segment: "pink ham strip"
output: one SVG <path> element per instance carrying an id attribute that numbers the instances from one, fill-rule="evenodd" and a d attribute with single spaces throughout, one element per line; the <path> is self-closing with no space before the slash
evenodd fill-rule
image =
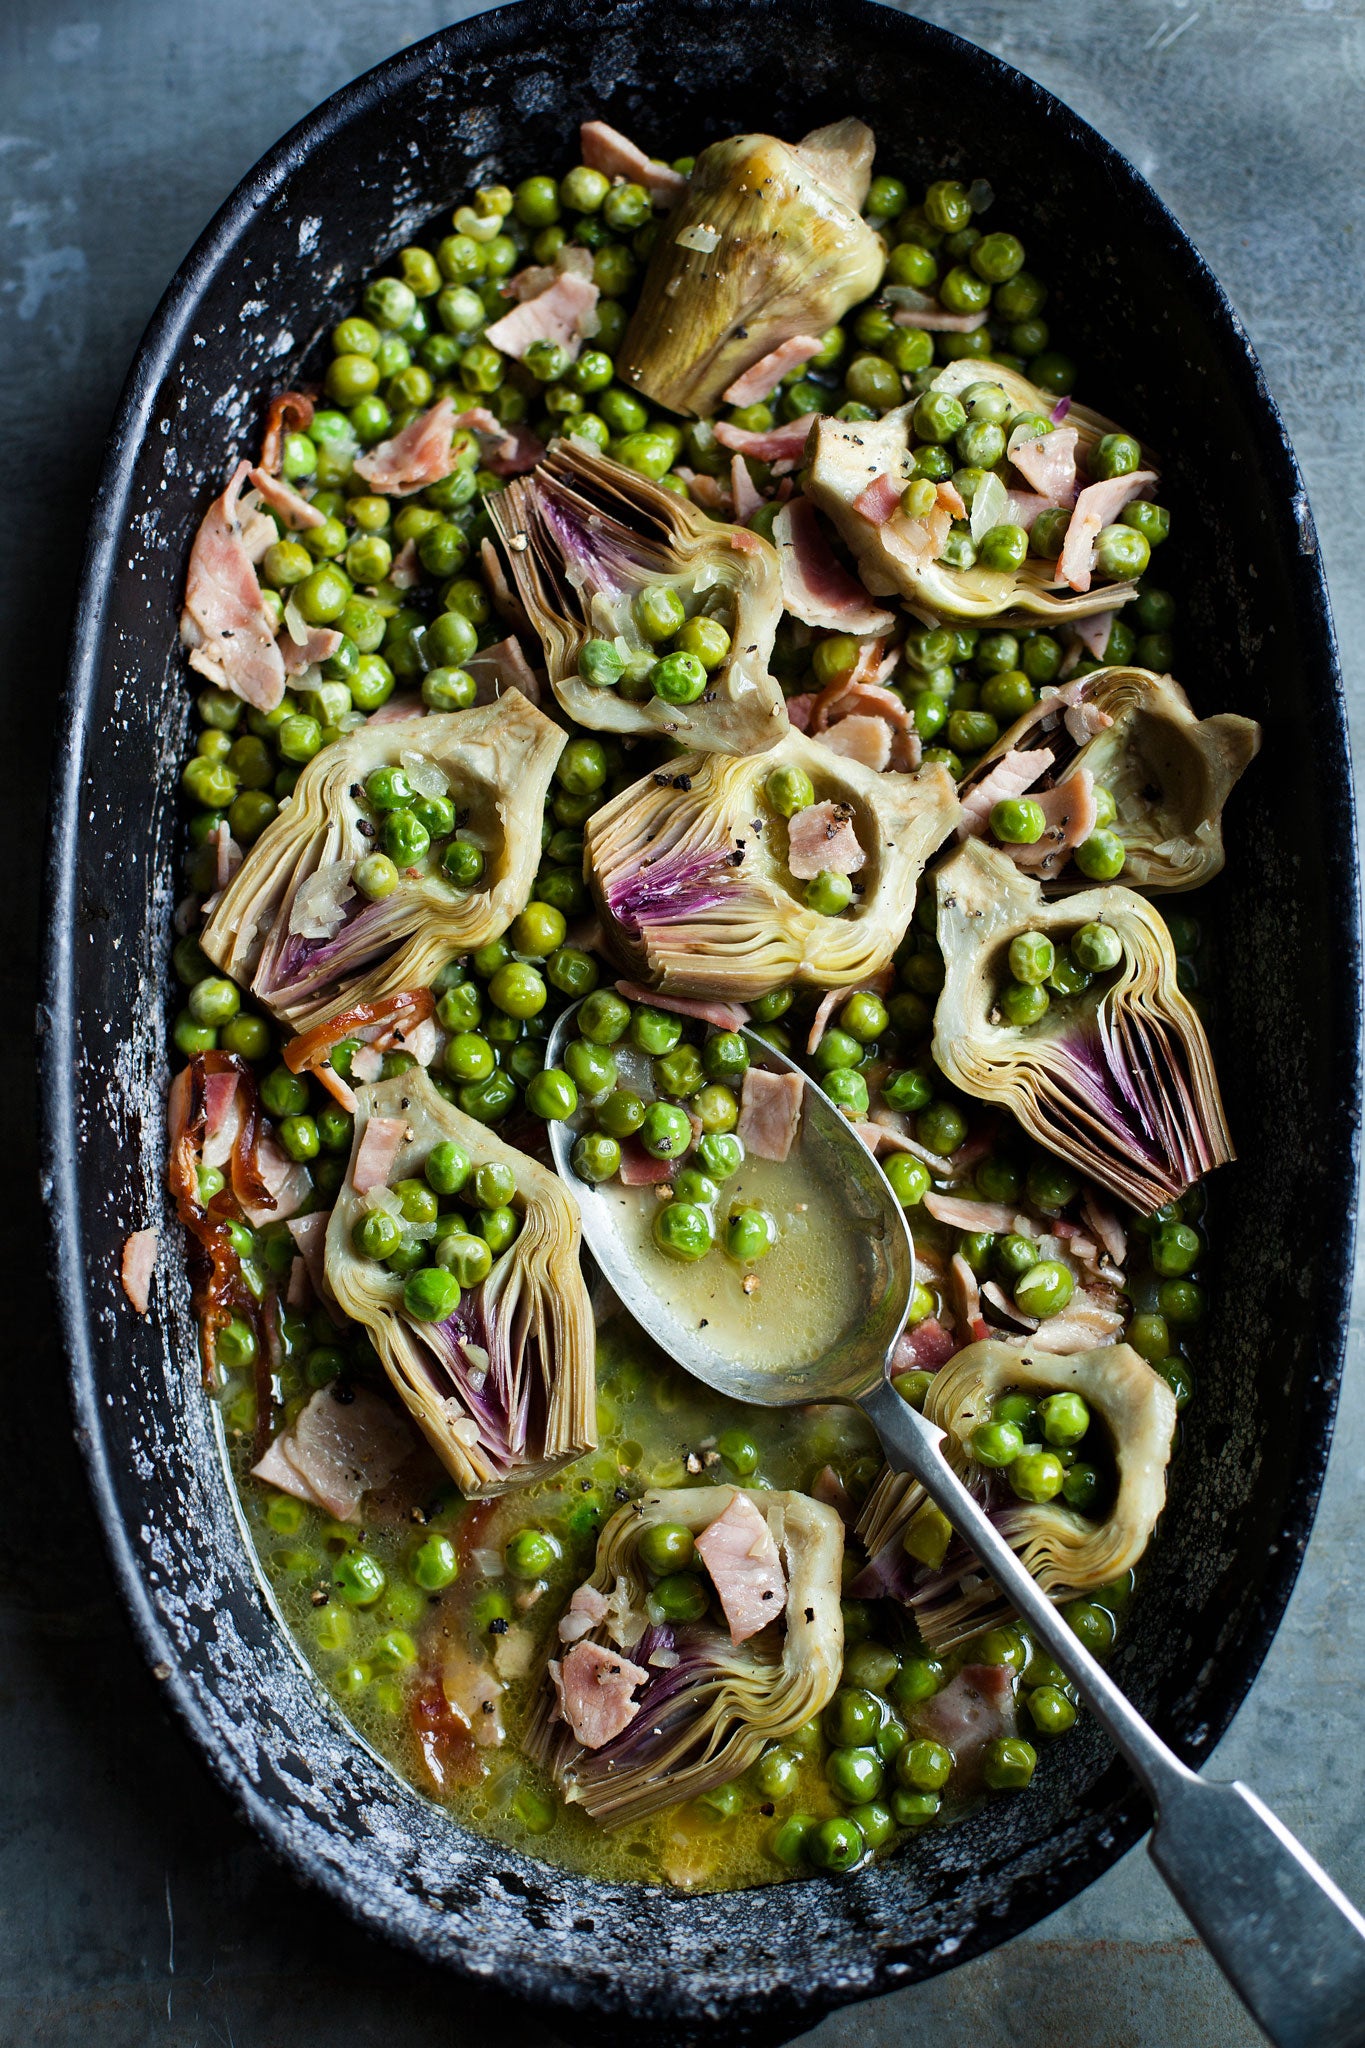
<path id="1" fill-rule="evenodd" d="M 291 1219 L 287 1227 L 302 1259 L 314 1292 L 319 1302 L 327 1298 L 325 1275 L 325 1241 L 331 1217 L 331 1211 L 317 1211 L 304 1216 Z"/>
<path id="2" fill-rule="evenodd" d="M 976 786 L 964 792 L 961 797 L 963 816 L 956 829 L 959 840 L 972 836 L 980 836 L 988 830 L 990 813 L 996 802 L 1016 798 L 1032 787 L 1053 764 L 1054 756 L 1050 749 L 1039 748 L 1027 750 L 1010 749 Z"/>
<path id="3" fill-rule="evenodd" d="M 814 736 L 819 743 L 843 758 L 851 759 L 877 773 L 889 767 L 892 748 L 892 732 L 885 720 L 878 716 L 854 713 Z"/>
<path id="4" fill-rule="evenodd" d="M 631 1662 L 622 1653 L 587 1639 L 577 1642 L 559 1664 L 552 1660 L 548 1668 L 557 1692 L 560 1710 L 578 1743 L 586 1749 L 599 1749 L 620 1735 L 632 1722 L 640 1708 L 630 1695 L 649 1680 L 649 1672 Z"/>
<path id="5" fill-rule="evenodd" d="M 342 1520 L 354 1520 L 365 1492 L 387 1483 L 414 1449 L 412 1434 L 388 1403 L 364 1387 L 355 1388 L 344 1402 L 329 1385 L 315 1393 L 290 1428 L 280 1434 L 253 1470 L 254 1475 Z"/>
<path id="6" fill-rule="evenodd" d="M 730 385 L 723 394 L 724 401 L 732 406 L 743 407 L 766 400 L 791 370 L 810 360 L 820 352 L 823 344 L 818 337 L 799 335 L 790 338 L 761 358 Z"/>
<path id="7" fill-rule="evenodd" d="M 1057 507 L 1069 506 L 1075 502 L 1077 485 L 1076 452 L 1079 437 L 1076 428 L 1059 427 L 1032 440 L 1020 441 L 1008 458 L 1016 469 L 1048 505 Z"/>
<path id="8" fill-rule="evenodd" d="M 580 124 L 580 148 L 583 164 L 612 178 L 622 178 L 644 185 L 657 205 L 670 206 L 686 188 L 688 179 L 665 164 L 650 158 L 625 136 L 605 122 L 594 120 Z"/>
<path id="9" fill-rule="evenodd" d="M 239 495 L 252 466 L 243 460 L 202 520 L 191 549 L 180 629 L 181 642 L 190 650 L 190 665 L 199 673 L 261 711 L 274 711 L 284 695 L 285 680 L 283 661 L 275 641 L 275 627 L 255 571 L 253 555 L 241 528 Z"/>
<path id="10" fill-rule="evenodd" d="M 357 1151 L 351 1174 L 352 1187 L 360 1194 L 386 1185 L 394 1163 L 406 1139 L 408 1126 L 403 1118 L 371 1117 L 367 1122 Z"/>
<path id="11" fill-rule="evenodd" d="M 148 1228 L 132 1232 L 123 1243 L 120 1265 L 120 1278 L 125 1295 L 138 1314 L 144 1315 L 148 1312 L 151 1284 L 159 1247 L 159 1238 L 156 1230 Z"/>
<path id="12" fill-rule="evenodd" d="M 250 481 L 260 495 L 284 520 L 289 527 L 296 530 L 315 528 L 325 523 L 325 515 L 285 482 L 262 468 L 256 467 L 249 471 Z"/>
<path id="13" fill-rule="evenodd" d="M 584 1583 L 575 1589 L 564 1615 L 560 1618 L 557 1631 L 560 1641 L 571 1645 L 607 1619 L 609 1604 L 605 1595 L 589 1583 Z"/>
<path id="14" fill-rule="evenodd" d="M 1042 512 L 1049 509 L 1052 501 L 1036 493 L 1014 490 L 1008 490 L 1006 496 L 1006 508 L 1003 523 L 1017 525 L 1028 533 Z"/>
<path id="15" fill-rule="evenodd" d="M 786 1606 L 787 1584 L 777 1546 L 764 1516 L 747 1494 L 736 1491 L 724 1511 L 696 1539 L 696 1550 L 714 1584 L 736 1647 L 782 1616 Z"/>
<path id="16" fill-rule="evenodd" d="M 731 459 L 731 498 L 735 520 L 746 521 L 766 502 L 754 482 L 745 457 L 736 452 Z"/>
<path id="17" fill-rule="evenodd" d="M 939 308 L 921 309 L 910 307 L 898 307 L 892 315 L 896 324 L 932 332 L 948 332 L 963 333 L 974 332 L 984 325 L 987 317 L 985 308 L 973 313 L 955 314 Z"/>
<path id="18" fill-rule="evenodd" d="M 519 640 L 514 635 L 470 657 L 463 665 L 476 682 L 476 704 L 492 702 L 510 690 L 519 691 L 531 705 L 539 706 L 543 696 L 540 680 L 530 665 Z"/>
<path id="19" fill-rule="evenodd" d="M 852 510 L 873 524 L 882 525 L 899 512 L 905 488 L 904 482 L 888 473 L 881 474 L 854 499 Z"/>
<path id="20" fill-rule="evenodd" d="M 893 626 L 893 615 L 874 604 L 860 581 L 839 563 L 820 528 L 813 504 L 798 494 L 779 510 L 774 521 L 773 536 L 779 551 L 784 607 L 807 625 L 855 634 L 883 634 Z"/>
<path id="21" fill-rule="evenodd" d="M 344 635 L 334 629 L 324 627 L 309 630 L 302 642 L 295 642 L 287 631 L 280 634 L 278 642 L 286 674 L 292 676 L 300 675 L 310 667 L 330 659 L 340 645 Z"/>
<path id="22" fill-rule="evenodd" d="M 1101 612 L 1073 622 L 1073 630 L 1089 655 L 1097 661 L 1102 660 L 1113 625 L 1112 612 Z"/>
<path id="23" fill-rule="evenodd" d="M 859 842 L 847 806 L 825 801 L 810 805 L 794 814 L 788 824 L 788 867 L 797 880 L 810 880 L 825 870 L 851 876 L 865 865 L 867 856 Z"/>
<path id="24" fill-rule="evenodd" d="M 415 540 L 409 539 L 400 549 L 391 564 L 388 581 L 400 590 L 407 590 L 415 587 L 421 579 L 421 565 Z"/>
<path id="25" fill-rule="evenodd" d="M 1107 1204 L 1097 1189 L 1087 1184 L 1083 1193 L 1081 1207 L 1084 1218 L 1115 1267 L 1122 1268 L 1126 1257 L 1127 1239 L 1124 1227 L 1116 1212 Z"/>
<path id="26" fill-rule="evenodd" d="M 302 1310 L 311 1307 L 316 1297 L 306 1263 L 302 1256 L 296 1255 L 291 1259 L 285 1296 L 286 1307 Z"/>
<path id="27" fill-rule="evenodd" d="M 427 715 L 427 708 L 418 694 L 412 691 L 398 692 L 368 716 L 367 723 L 387 724 Z"/>
<path id="28" fill-rule="evenodd" d="M 671 1178 L 672 1166 L 668 1160 L 655 1158 L 646 1152 L 636 1137 L 629 1137 L 622 1142 L 621 1151 L 620 1178 L 624 1186 L 640 1186 L 659 1185 Z"/>
<path id="29" fill-rule="evenodd" d="M 761 461 L 775 462 L 780 460 L 797 461 L 803 455 L 808 437 L 817 415 L 813 413 L 802 416 L 797 420 L 769 430 L 745 430 L 724 421 L 717 422 L 715 428 L 716 439 L 723 447 Z"/>
<path id="30" fill-rule="evenodd" d="M 456 423 L 455 401 L 444 397 L 418 416 L 396 436 L 383 441 L 355 461 L 354 470 L 375 492 L 387 495 L 407 495 L 444 479 L 455 467 L 452 439 Z"/>
<path id="31" fill-rule="evenodd" d="M 726 490 L 719 479 L 704 473 L 699 473 L 684 465 L 675 465 L 674 473 L 686 483 L 689 495 L 695 503 L 710 511 L 729 511 L 731 504 L 731 493 Z M 737 463 L 743 459 L 737 456 L 731 459 Z"/>
<path id="32" fill-rule="evenodd" d="M 256 1150 L 257 1169 L 272 1200 L 269 1204 L 244 1204 L 244 1213 L 254 1228 L 259 1228 L 268 1222 L 286 1220 L 298 1212 L 312 1192 L 311 1179 L 305 1167 L 289 1158 L 270 1131 L 266 1130 L 258 1140 Z"/>
<path id="33" fill-rule="evenodd" d="M 1009 1233 L 1015 1229 L 1015 1212 L 1005 1204 L 983 1202 L 939 1194 L 931 1191 L 924 1196 L 923 1205 L 930 1215 L 947 1226 L 972 1233 L 980 1232 Z"/>
<path id="34" fill-rule="evenodd" d="M 617 992 L 628 1001 L 644 1004 L 709 1023 L 721 1030 L 738 1031 L 748 1020 L 748 1010 L 741 1004 L 685 998 L 659 992 L 625 979 L 616 981 Z"/>
<path id="35" fill-rule="evenodd" d="M 520 361 L 534 342 L 547 341 L 562 347 L 573 361 L 577 356 L 583 341 L 596 333 L 598 324 L 597 307 L 599 292 L 595 281 L 568 270 L 537 295 L 520 303 L 485 330 L 488 343 Z"/>
<path id="36" fill-rule="evenodd" d="M 1082 843 L 1095 829 L 1097 812 L 1092 773 L 1087 767 L 1077 767 L 1048 792 L 1035 792 L 1033 799 L 1042 808 L 1046 822 L 1042 837 L 1031 845 L 1017 845 L 1008 848 L 1017 866 L 1024 871 L 1053 875 L 1064 864 L 1071 850 Z"/>
<path id="37" fill-rule="evenodd" d="M 795 730 L 805 733 L 810 730 L 810 725 L 817 699 L 816 693 L 804 692 L 787 699 L 786 706 L 789 722 Z"/>
<path id="38" fill-rule="evenodd" d="M 1094 563 L 1094 541 L 1102 529 L 1116 520 L 1124 508 L 1157 481 L 1156 472 L 1138 471 L 1129 475 L 1112 478 L 1088 485 L 1078 496 L 1058 564 L 1059 577 L 1074 590 L 1083 593 L 1089 591 Z"/>
<path id="39" fill-rule="evenodd" d="M 936 1317 L 930 1317 L 901 1334 L 893 1351 L 890 1370 L 893 1376 L 907 1371 L 919 1369 L 935 1370 L 953 1356 L 960 1347 L 955 1338 Z"/>
<path id="40" fill-rule="evenodd" d="M 751 1066 L 745 1075 L 741 1093 L 741 1109 L 737 1132 L 748 1153 L 780 1163 L 788 1158 L 800 1126 L 804 1081 L 798 1074 L 776 1074 Z"/>

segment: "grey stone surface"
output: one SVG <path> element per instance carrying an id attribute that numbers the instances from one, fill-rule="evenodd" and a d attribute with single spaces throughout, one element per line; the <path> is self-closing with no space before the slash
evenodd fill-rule
<path id="1" fill-rule="evenodd" d="M 0 951 L 0 1080 L 22 1209 L 2 1235 L 9 1320 L 8 1447 L 0 1514 L 0 2048 L 12 2043 L 322 2048 L 462 2041 L 482 2024 L 554 2048 L 546 2028 L 376 1947 L 276 1869 L 232 1817 L 161 1712 L 111 1593 L 68 1432 L 57 1347 L 35 1289 L 37 1233 L 28 1035 L 39 918 L 38 851 L 46 757 L 84 522 L 109 414 L 137 336 L 174 267 L 217 204 L 266 146 L 330 90 L 465 9 L 426 0 L 117 0 L 0 3 L 0 308 L 4 337 L 4 462 L 0 472 L 0 607 L 12 829 Z M 1080 11 L 1019 0 L 945 0 L 919 11 L 1024 68 L 1091 120 L 1151 177 L 1228 288 L 1255 340 L 1304 465 L 1334 592 L 1353 718 L 1365 716 L 1365 620 L 1353 499 L 1365 452 L 1358 368 L 1365 298 L 1360 248 L 1365 12 L 1360 0 L 1100 0 Z M 827 2020 L 809 2039 L 829 2048 L 896 2040 L 980 2047 L 1038 2037 L 1066 2048 L 1167 2048 L 1178 2040 L 1237 2048 L 1254 2034 L 1139 1851 L 1027 1937 L 945 1978 Z M 1359 1325 L 1352 1321 L 1352 1360 L 1322 1513 L 1285 1626 L 1215 1768 L 1248 1777 L 1357 1897 L 1365 1897 L 1365 1786 L 1358 1765 L 1365 1649 L 1356 1619 L 1363 1573 L 1355 1534 L 1365 1453 Z"/>

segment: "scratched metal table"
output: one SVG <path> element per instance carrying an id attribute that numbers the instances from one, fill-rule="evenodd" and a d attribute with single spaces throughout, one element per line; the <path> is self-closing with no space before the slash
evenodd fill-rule
<path id="1" fill-rule="evenodd" d="M 532 2045 L 556 2041 L 541 2023 L 376 1947 L 270 1864 L 170 1726 L 131 1647 L 109 1585 L 66 1423 L 61 1362 L 36 1283 L 38 1238 L 28 1036 L 39 916 L 38 861 L 49 730 L 88 499 L 114 400 L 137 337 L 173 268 L 219 202 L 263 149 L 330 90 L 463 11 L 433 0 L 53 0 L 41 7 L 0 3 L 0 297 L 4 342 L 0 597 L 10 801 L 0 1012 L 12 1224 L 0 1235 L 11 1302 L 5 1375 L 10 1412 L 0 1507 L 0 2046 L 100 2041 L 102 2048 L 362 2048 L 466 2040 L 484 2019 Z M 1365 458 L 1359 363 L 1365 309 L 1360 246 L 1365 0 L 1099 0 L 1070 11 L 1021 0 L 947 0 L 919 11 L 1022 66 L 1093 121 L 1156 183 L 1232 294 L 1258 347 L 1303 462 L 1334 587 L 1354 717 L 1365 720 L 1365 600 L 1354 499 Z M 1165 2048 L 1176 2041 L 1238 2048 L 1256 2037 L 1138 1850 L 1104 1880 L 1029 1935 L 947 1977 L 830 2019 L 807 2039 L 824 2047 L 899 2041 L 980 2048 L 1044 2036 L 1058 2048 Z M 1323 1508 L 1286 1624 L 1216 1766 L 1249 1777 L 1354 1895 L 1365 1899 L 1365 1776 L 1359 1768 L 1365 1641 L 1355 1616 L 1365 1587 L 1356 1532 L 1365 1446 L 1365 1400 L 1349 1377 Z"/>

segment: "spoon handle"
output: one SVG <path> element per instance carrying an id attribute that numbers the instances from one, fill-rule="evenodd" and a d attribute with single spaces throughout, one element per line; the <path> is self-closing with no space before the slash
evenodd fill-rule
<path id="1" fill-rule="evenodd" d="M 1206 1783 L 1177 1759 L 1079 1640 L 942 1456 L 943 1434 L 884 1382 L 861 1400 L 893 1467 L 911 1473 L 954 1526 L 1055 1662 L 1062 1667 L 1127 1761 L 1158 1812 L 1149 1847 L 1153 1860 L 1230 1982 L 1276 2048 L 1365 2048 L 1365 1919 L 1254 1793 L 1239 1783 Z"/>

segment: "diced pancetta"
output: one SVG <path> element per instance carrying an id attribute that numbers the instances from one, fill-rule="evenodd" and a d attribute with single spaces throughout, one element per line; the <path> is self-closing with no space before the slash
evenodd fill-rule
<path id="1" fill-rule="evenodd" d="M 1101 1347 L 1116 1341 L 1123 1329 L 1125 1318 L 1123 1312 L 1110 1306 L 1108 1301 L 1099 1300 L 1082 1293 L 1060 1314 L 1044 1319 L 1029 1339 L 1031 1348 L 1054 1354 L 1065 1355 Z M 1112 1290 L 1105 1290 L 1113 1300 Z"/>
<path id="2" fill-rule="evenodd" d="M 355 1518 L 365 1493 L 388 1482 L 415 1448 L 411 1431 L 389 1402 L 367 1389 L 335 1381 L 315 1393 L 290 1427 L 279 1435 L 253 1470 L 254 1475 L 346 1522 Z"/>
<path id="3" fill-rule="evenodd" d="M 624 135 L 603 121 L 593 120 L 580 124 L 580 148 L 583 164 L 612 178 L 622 178 L 644 186 L 657 206 L 670 207 L 686 187 L 688 179 L 664 163 L 650 158 Z"/>
<path id="4" fill-rule="evenodd" d="M 762 494 L 755 485 L 744 456 L 736 453 L 731 458 L 731 500 L 734 519 L 746 522 L 765 502 Z"/>
<path id="5" fill-rule="evenodd" d="M 1127 1241 L 1126 1232 L 1119 1217 L 1094 1186 L 1087 1184 L 1082 1194 L 1081 1213 L 1115 1268 L 1122 1268 L 1126 1259 Z"/>
<path id="6" fill-rule="evenodd" d="M 798 461 L 804 452 L 811 428 L 818 416 L 812 413 L 768 430 L 741 429 L 726 421 L 717 421 L 714 431 L 719 444 L 732 452 L 738 452 L 759 461 Z"/>
<path id="7" fill-rule="evenodd" d="M 352 1168 L 351 1179 L 353 1187 L 359 1194 L 387 1184 L 394 1163 L 407 1138 L 408 1126 L 405 1119 L 371 1116 L 366 1123 Z"/>
<path id="8" fill-rule="evenodd" d="M 804 733 L 809 731 L 817 697 L 815 692 L 803 692 L 787 699 L 786 706 L 789 722 L 795 730 Z"/>
<path id="9" fill-rule="evenodd" d="M 470 656 L 463 665 L 476 683 L 476 704 L 490 703 L 511 690 L 519 690 L 529 703 L 539 707 L 543 697 L 540 679 L 530 664 L 520 641 L 515 635 Z"/>
<path id="10" fill-rule="evenodd" d="M 719 1030 L 738 1031 L 748 1022 L 748 1010 L 743 1004 L 729 1002 L 682 997 L 653 990 L 625 979 L 617 979 L 616 990 L 627 1001 L 644 1004 L 709 1023 Z"/>
<path id="11" fill-rule="evenodd" d="M 237 1074 L 230 1070 L 206 1075 L 203 1082 L 204 1126 L 201 1158 L 203 1166 L 221 1168 L 230 1157 L 241 1125 L 241 1114 Z"/>
<path id="12" fill-rule="evenodd" d="M 1048 876 L 1055 875 L 1068 859 L 1071 851 L 1091 835 L 1096 826 L 1097 810 L 1092 772 L 1086 767 L 1076 767 L 1049 791 L 1034 793 L 1033 799 L 1044 813 L 1045 827 L 1042 836 L 1030 845 L 1011 845 L 1009 851 L 1018 866 L 1025 871 Z"/>
<path id="13" fill-rule="evenodd" d="M 1050 749 L 1038 748 L 1028 750 L 1012 749 L 1006 752 L 980 782 L 961 793 L 962 817 L 957 827 L 957 837 L 980 836 L 988 830 L 991 810 L 997 802 L 1017 798 L 1029 790 L 1053 764 L 1054 757 Z"/>
<path id="14" fill-rule="evenodd" d="M 375 492 L 387 495 L 408 495 L 444 479 L 456 467 L 452 443 L 456 420 L 454 400 L 444 397 L 416 417 L 396 435 L 382 442 L 355 461 L 354 470 Z"/>
<path id="15" fill-rule="evenodd" d="M 619 1171 L 622 1184 L 629 1187 L 659 1185 L 671 1178 L 672 1166 L 670 1160 L 657 1158 L 646 1152 L 636 1137 L 629 1137 L 621 1142 L 621 1159 Z"/>
<path id="16" fill-rule="evenodd" d="M 257 1139 L 255 1162 L 259 1175 L 272 1199 L 271 1204 L 243 1205 L 247 1220 L 258 1229 L 268 1222 L 287 1220 L 298 1212 L 312 1192 L 311 1178 L 303 1165 L 290 1159 L 269 1129 L 263 1129 Z"/>
<path id="17" fill-rule="evenodd" d="M 984 1334 L 976 1328 L 980 1320 L 980 1292 L 977 1277 L 959 1252 L 950 1261 L 948 1275 L 949 1294 L 959 1334 L 964 1342 Z"/>
<path id="18" fill-rule="evenodd" d="M 181 641 L 190 651 L 190 666 L 214 684 L 231 692 L 266 713 L 278 707 L 285 690 L 285 668 L 275 640 L 275 629 L 241 524 L 239 497 L 251 467 L 245 460 L 239 464 L 221 495 L 210 507 L 198 529 L 191 549 L 180 629 Z"/>
<path id="19" fill-rule="evenodd" d="M 331 1211 L 316 1211 L 305 1216 L 292 1218 L 287 1226 L 304 1264 L 315 1295 L 320 1302 L 328 1298 L 325 1277 L 325 1242 Z"/>
<path id="20" fill-rule="evenodd" d="M 520 360 L 532 344 L 543 341 L 561 346 L 572 359 L 576 358 L 584 340 L 597 333 L 599 289 L 593 279 L 571 270 L 556 274 L 554 281 L 532 298 L 524 299 L 486 329 L 486 340 L 502 352 Z"/>
<path id="21" fill-rule="evenodd" d="M 971 1233 L 988 1232 L 1004 1234 L 1014 1231 L 1014 1210 L 1007 1205 L 966 1199 L 930 1191 L 923 1197 L 923 1205 L 929 1214 L 947 1226 Z"/>
<path id="22" fill-rule="evenodd" d="M 120 1280 L 127 1298 L 139 1315 L 145 1315 L 148 1311 L 151 1282 L 159 1249 L 159 1236 L 155 1229 L 147 1228 L 132 1232 L 125 1240 L 122 1249 L 120 1267 Z"/>
<path id="23" fill-rule="evenodd" d="M 628 1728 L 640 1709 L 631 1694 L 649 1681 L 649 1672 L 633 1663 L 621 1652 L 586 1639 L 576 1642 L 561 1661 L 551 1660 L 548 1668 L 557 1693 L 561 1713 L 577 1741 L 586 1749 L 600 1749 Z"/>
<path id="24" fill-rule="evenodd" d="M 1043 511 L 1050 509 L 1050 501 L 1037 493 L 1009 489 L 1006 494 L 1006 505 L 1003 522 L 1018 526 L 1026 532 L 1031 532 L 1034 523 Z"/>
<path id="25" fill-rule="evenodd" d="M 577 1587 L 571 1597 L 568 1607 L 558 1623 L 558 1635 L 561 1642 L 571 1645 L 607 1619 L 608 1601 L 604 1594 L 588 1582 Z"/>
<path id="26" fill-rule="evenodd" d="M 384 1053 L 377 1045 L 361 1045 L 352 1055 L 351 1066 L 351 1077 L 361 1085 L 371 1084 L 381 1078 L 384 1064 Z"/>
<path id="27" fill-rule="evenodd" d="M 1056 427 L 1050 432 L 1031 440 L 1022 440 L 1011 451 L 1009 458 L 1014 467 L 1049 507 L 1065 507 L 1075 503 L 1077 484 L 1076 455 L 1078 436 L 1076 428 Z"/>
<path id="28" fill-rule="evenodd" d="M 1079 749 L 1099 734 L 1113 725 L 1113 717 L 1096 704 L 1089 701 L 1068 705 L 1064 715 L 1063 722 L 1068 735 Z M 1101 614 L 1106 620 L 1108 615 Z"/>
<path id="29" fill-rule="evenodd" d="M 893 737 L 891 727 L 880 716 L 854 713 L 815 735 L 818 742 L 842 757 L 851 759 L 874 771 L 885 770 L 890 764 Z"/>
<path id="30" fill-rule="evenodd" d="M 798 494 L 779 510 L 774 521 L 773 538 L 779 552 L 784 607 L 808 625 L 853 634 L 879 634 L 889 631 L 894 622 L 893 615 L 875 605 L 860 581 L 839 562 L 820 528 L 813 504 Z"/>
<path id="31" fill-rule="evenodd" d="M 405 591 L 416 587 L 421 578 L 421 564 L 416 541 L 410 538 L 401 547 L 391 563 L 388 580 L 395 588 Z"/>
<path id="32" fill-rule="evenodd" d="M 810 360 L 819 353 L 823 345 L 819 337 L 799 335 L 790 338 L 762 357 L 730 385 L 722 395 L 726 403 L 738 407 L 759 403 L 767 399 L 791 370 Z"/>
<path id="33" fill-rule="evenodd" d="M 745 1074 L 741 1094 L 741 1111 L 736 1131 L 748 1153 L 777 1162 L 785 1161 L 789 1156 L 800 1127 L 804 1082 L 799 1074 L 773 1073 L 752 1065 Z"/>
<path id="34" fill-rule="evenodd" d="M 296 642 L 286 630 L 277 637 L 284 668 L 288 676 L 302 675 L 308 668 L 330 659 L 340 646 L 343 635 L 333 628 L 321 627 L 307 630 L 302 641 Z"/>
<path id="35" fill-rule="evenodd" d="M 461 1725 L 478 1748 L 499 1747 L 507 1735 L 501 1717 L 502 1698 L 505 1688 L 480 1654 L 471 1653 L 464 1645 L 449 1645 L 442 1661 L 441 1688 L 452 1715 Z"/>
<path id="36" fill-rule="evenodd" d="M 873 524 L 881 525 L 899 512 L 905 489 L 904 480 L 885 472 L 876 478 L 853 500 L 853 510 Z"/>
<path id="37" fill-rule="evenodd" d="M 931 1316 L 902 1332 L 893 1351 L 891 1365 L 892 1376 L 911 1370 L 935 1370 L 953 1356 L 961 1345 L 936 1317 Z"/>
<path id="38" fill-rule="evenodd" d="M 788 1586 L 778 1549 L 766 1519 L 749 1495 L 736 1490 L 725 1510 L 696 1539 L 696 1550 L 715 1587 L 736 1647 L 784 1614 Z"/>
<path id="39" fill-rule="evenodd" d="M 850 876 L 865 866 L 867 855 L 858 840 L 849 805 L 824 800 L 796 812 L 788 822 L 788 867 L 797 880 L 809 880 L 825 870 Z"/>
<path id="40" fill-rule="evenodd" d="M 729 512 L 731 505 L 731 495 L 718 478 L 705 473 L 697 472 L 685 465 L 677 464 L 673 473 L 682 479 L 693 502 L 712 512 Z M 738 461 L 743 458 L 735 457 L 731 461 Z"/>
<path id="41" fill-rule="evenodd" d="M 1089 590 L 1094 562 L 1094 541 L 1104 527 L 1114 522 L 1125 507 L 1158 481 L 1154 472 L 1138 471 L 1131 474 L 1103 480 L 1086 486 L 1077 497 L 1058 563 L 1059 577 L 1075 591 L 1083 593 Z"/>
<path id="42" fill-rule="evenodd" d="M 323 525 L 326 516 L 288 484 L 260 466 L 249 471 L 250 481 L 265 502 L 271 506 L 291 529 L 304 530 Z"/>

